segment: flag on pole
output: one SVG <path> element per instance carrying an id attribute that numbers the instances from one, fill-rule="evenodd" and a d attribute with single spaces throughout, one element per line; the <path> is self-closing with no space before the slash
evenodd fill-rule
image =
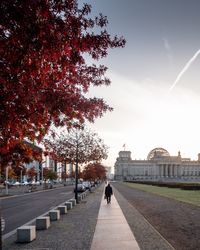
<path id="1" fill-rule="evenodd" d="M 125 150 L 125 146 L 127 145 L 123 144 L 124 152 Z"/>

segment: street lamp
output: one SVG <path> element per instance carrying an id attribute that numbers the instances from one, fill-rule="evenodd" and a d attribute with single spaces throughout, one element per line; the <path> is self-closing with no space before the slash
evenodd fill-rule
<path id="1" fill-rule="evenodd" d="M 43 175 L 43 164 L 47 162 L 46 161 L 42 161 L 41 163 L 40 161 L 41 172 L 41 176 L 42 186 L 43 184 L 43 178 L 44 180 Z"/>
<path id="2" fill-rule="evenodd" d="M 12 161 L 8 162 L 8 166 L 6 166 L 6 195 L 8 195 L 8 171 L 11 166 L 12 162 L 10 162 Z"/>
<path id="3" fill-rule="evenodd" d="M 78 145 L 76 148 L 76 156 L 75 171 L 75 197 L 77 204 L 78 202 Z"/>
<path id="4" fill-rule="evenodd" d="M 20 172 L 20 181 L 22 185 L 22 175 L 23 167 L 21 166 L 18 167 L 21 169 Z"/>

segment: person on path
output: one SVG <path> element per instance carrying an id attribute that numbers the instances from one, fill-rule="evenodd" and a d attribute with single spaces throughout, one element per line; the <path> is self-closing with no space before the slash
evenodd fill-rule
<path id="1" fill-rule="evenodd" d="M 108 184 L 105 189 L 105 196 L 107 200 L 107 204 L 111 203 L 111 195 L 113 194 L 112 187 L 111 188 L 110 184 Z"/>

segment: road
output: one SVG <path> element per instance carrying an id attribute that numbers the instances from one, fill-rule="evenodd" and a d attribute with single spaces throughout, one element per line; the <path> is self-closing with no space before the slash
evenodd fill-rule
<path id="1" fill-rule="evenodd" d="M 18 196 L 8 197 L 1 200 L 1 208 L 2 216 L 5 220 L 5 229 L 3 234 L 6 234 L 20 226 L 39 216 L 43 214 L 49 210 L 74 196 L 73 190 L 73 186 L 67 186 L 53 189 L 46 191 L 40 191 Z"/>

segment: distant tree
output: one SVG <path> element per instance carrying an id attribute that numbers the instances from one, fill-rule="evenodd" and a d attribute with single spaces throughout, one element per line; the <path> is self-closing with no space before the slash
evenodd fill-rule
<path id="1" fill-rule="evenodd" d="M 101 164 L 96 162 L 94 163 L 90 163 L 87 165 L 85 167 L 83 171 L 83 179 L 86 180 L 94 181 L 98 179 L 100 180 L 104 180 L 106 177 L 106 170 L 104 166 Z"/>
<path id="2" fill-rule="evenodd" d="M 17 179 L 17 176 L 15 172 L 12 168 L 9 168 L 8 171 L 8 178 L 11 179 Z"/>
<path id="3" fill-rule="evenodd" d="M 44 167 L 43 170 L 43 178 L 45 182 L 48 180 L 48 173 L 49 169 L 46 167 Z"/>
<path id="4" fill-rule="evenodd" d="M 73 127 L 76 122 L 84 123 L 86 119 L 92 123 L 96 117 L 102 116 L 104 112 L 111 109 L 102 98 L 90 98 L 85 95 L 91 86 L 110 85 L 110 80 L 105 75 L 107 68 L 102 65 L 88 64 L 85 59 L 85 55 L 90 56 L 95 61 L 107 56 L 109 48 L 123 47 L 125 44 L 125 39 L 116 37 L 112 38 L 106 30 L 107 23 L 107 18 L 101 14 L 97 17 L 92 18 L 89 16 L 91 11 L 91 5 L 85 4 L 79 8 L 77 0 L 53 0 L 49 1 L 45 0 L 0 0 L 1 19 L 0 24 L 0 37 L 1 41 L 0 58 L 1 77 L 0 92 L 0 161 L 2 161 L 2 154 L 8 154 L 7 161 L 5 157 L 1 164 L 3 168 L 7 165 L 10 160 L 9 158 L 16 146 L 20 144 L 25 137 L 32 141 L 36 140 L 40 142 L 49 129 L 51 125 Z"/>
<path id="5" fill-rule="evenodd" d="M 43 171 L 43 177 L 45 181 L 50 180 L 56 180 L 58 178 L 57 173 L 50 169 L 46 168 L 44 168 Z"/>
<path id="6" fill-rule="evenodd" d="M 21 181 L 21 175 L 24 176 L 27 172 L 26 167 L 22 165 L 14 168 L 13 169 L 13 170 L 17 179 Z"/>
<path id="7" fill-rule="evenodd" d="M 58 178 L 57 173 L 52 170 L 49 169 L 48 173 L 47 174 L 46 178 L 52 181 L 52 180 L 56 180 Z"/>
<path id="8" fill-rule="evenodd" d="M 61 174 L 61 178 L 63 181 L 67 181 L 66 180 L 69 176 L 66 172 L 62 171 Z"/>
<path id="9" fill-rule="evenodd" d="M 78 164 L 82 164 L 90 162 L 95 162 L 100 161 L 107 158 L 107 154 L 108 150 L 107 146 L 103 143 L 102 139 L 99 138 L 97 134 L 86 128 L 80 129 L 72 129 L 68 131 L 61 132 L 59 135 L 57 133 L 56 137 L 50 137 L 49 139 L 45 139 L 44 144 L 51 157 L 61 162 L 65 162 L 75 164 L 76 164 L 78 160 Z"/>
<path id="10" fill-rule="evenodd" d="M 31 167 L 31 168 L 27 170 L 27 175 L 32 182 L 37 174 L 35 167 Z"/>
<path id="11" fill-rule="evenodd" d="M 59 161 L 64 162 L 75 164 L 76 168 L 75 175 L 76 183 L 76 187 L 77 187 L 79 175 L 78 177 L 78 165 L 90 162 L 95 162 L 100 161 L 107 158 L 107 146 L 103 142 L 98 136 L 97 134 L 85 128 L 80 129 L 72 129 L 68 132 L 64 132 L 54 138 L 48 139 L 45 140 L 45 145 L 47 149 L 51 154 L 51 156 Z M 75 196 L 77 200 L 77 193 L 76 191 Z"/>

